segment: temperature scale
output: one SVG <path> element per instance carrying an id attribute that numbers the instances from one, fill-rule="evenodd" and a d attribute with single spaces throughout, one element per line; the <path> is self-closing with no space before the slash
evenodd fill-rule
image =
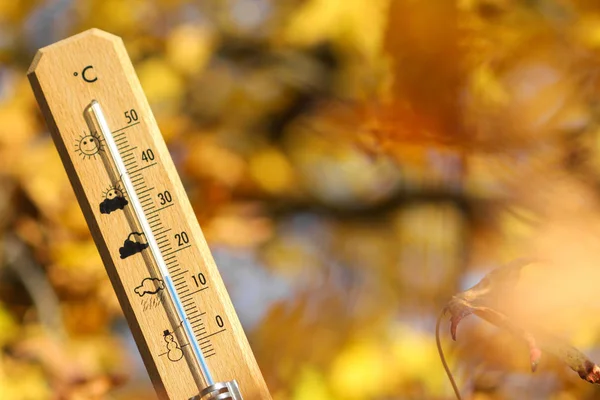
<path id="1" fill-rule="evenodd" d="M 182 184 L 121 39 L 100 30 L 92 29 L 39 50 L 28 73 L 32 87 L 51 133 L 158 396 L 162 399 L 179 400 L 271 400 L 270 395 L 204 238 Z"/>

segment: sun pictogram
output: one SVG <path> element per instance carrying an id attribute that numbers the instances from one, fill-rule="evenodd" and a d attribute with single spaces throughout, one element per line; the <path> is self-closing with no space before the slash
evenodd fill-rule
<path id="1" fill-rule="evenodd" d="M 98 153 L 103 150 L 103 147 L 101 141 L 98 137 L 90 133 L 86 133 L 80 137 L 75 144 L 76 152 L 84 159 L 95 158 Z"/>

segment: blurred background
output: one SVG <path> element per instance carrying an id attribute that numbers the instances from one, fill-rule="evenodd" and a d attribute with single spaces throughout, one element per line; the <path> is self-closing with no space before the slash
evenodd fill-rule
<path id="1" fill-rule="evenodd" d="M 122 36 L 275 400 L 450 399 L 454 398 L 435 349 L 435 319 L 452 295 L 477 283 L 489 270 L 525 255 L 546 260 L 527 270 L 515 291 L 504 293 L 514 306 L 599 361 L 600 357 L 599 268 L 600 252 L 600 3 L 596 0 L 65 0 L 0 0 L 0 398 L 8 400 L 153 399 L 154 392 L 25 75 L 37 49 L 94 26 Z M 537 373 L 531 374 L 526 343 L 472 316 L 460 326 L 457 343 L 451 342 L 444 323 L 441 341 L 466 399 L 600 399 L 600 392 L 552 356 L 544 355 Z"/>

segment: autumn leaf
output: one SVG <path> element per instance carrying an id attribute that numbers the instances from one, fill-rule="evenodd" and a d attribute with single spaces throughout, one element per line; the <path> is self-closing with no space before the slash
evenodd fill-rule
<path id="1" fill-rule="evenodd" d="M 498 327 L 506 330 L 514 335 L 523 339 L 529 347 L 529 353 L 531 369 L 535 372 L 542 356 L 542 352 L 546 352 L 555 356 L 562 361 L 574 371 L 583 379 L 591 383 L 600 383 L 600 367 L 590 360 L 583 353 L 563 339 L 541 329 L 531 326 L 526 327 L 516 323 L 501 310 L 503 299 L 515 287 L 522 269 L 533 260 L 519 259 L 505 266 L 492 271 L 488 274 L 477 284 L 468 290 L 455 295 L 444 309 L 439 319 L 449 312 L 450 316 L 450 331 L 452 338 L 456 340 L 458 326 L 462 319 L 473 314 Z M 461 398 L 456 385 L 447 366 L 440 347 L 440 355 L 458 399 Z"/>

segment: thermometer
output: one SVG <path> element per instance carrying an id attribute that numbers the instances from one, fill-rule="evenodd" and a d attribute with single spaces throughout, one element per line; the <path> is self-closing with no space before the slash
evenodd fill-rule
<path id="1" fill-rule="evenodd" d="M 28 72 L 30 82 L 133 335 L 159 398 L 174 400 L 270 400 L 271 397 L 204 238 L 182 184 L 121 39 L 100 30 L 92 29 L 39 50 Z"/>

